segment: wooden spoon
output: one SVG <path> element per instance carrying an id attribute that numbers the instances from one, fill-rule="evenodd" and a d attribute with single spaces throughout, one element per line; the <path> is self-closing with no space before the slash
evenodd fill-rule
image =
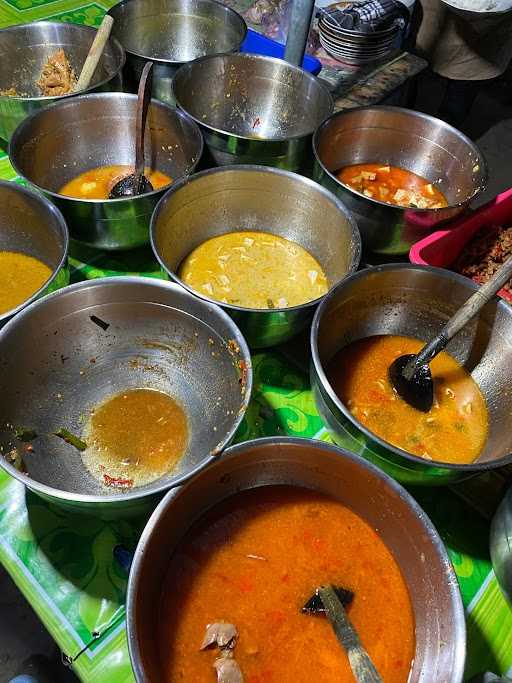
<path id="1" fill-rule="evenodd" d="M 90 48 L 74 90 L 75 91 L 84 90 L 88 88 L 104 49 L 110 35 L 114 20 L 108 13 L 103 19 Z"/>
<path id="2" fill-rule="evenodd" d="M 389 381 L 400 397 L 410 405 L 420 411 L 429 412 L 433 406 L 434 392 L 432 376 L 428 365 L 438 353 L 444 349 L 452 338 L 478 313 L 512 276 L 512 255 L 505 262 L 495 273 L 492 278 L 472 295 L 444 326 L 437 336 L 427 343 L 417 355 L 413 354 L 402 355 L 393 361 L 388 370 Z"/>

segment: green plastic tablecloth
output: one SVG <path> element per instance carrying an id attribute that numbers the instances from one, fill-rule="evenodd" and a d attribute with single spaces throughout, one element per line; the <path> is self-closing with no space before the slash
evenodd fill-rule
<path id="1" fill-rule="evenodd" d="M 128 683 L 133 680 L 126 643 L 124 601 L 127 581 L 125 573 L 113 558 L 112 550 L 119 543 L 133 549 L 145 520 L 105 522 L 91 516 L 71 514 L 44 502 L 2 471 L 0 475 L 0 560 L 59 645 L 79 677 L 86 682 Z M 480 476 L 450 489 L 413 489 L 412 493 L 427 511 L 444 540 L 457 573 L 467 615 L 468 644 L 466 673 L 468 677 L 485 670 L 512 674 L 512 612 L 500 591 L 489 560 L 488 547 L 489 518 L 502 494 L 507 479 L 505 473 L 495 472 Z M 236 439 L 282 434 L 323 439 L 330 439 L 315 408 L 309 385 L 306 367 L 296 360 L 301 354 L 287 352 L 287 348 L 254 354 L 253 362 L 255 380 L 253 397 Z M 45 18 L 98 25 L 108 5 L 95 2 L 82 5 L 76 0 L 0 0 L 0 27 Z M 73 245 L 70 258 L 72 280 L 136 273 L 159 278 L 158 266 L 149 251 L 143 249 L 126 255 L 107 256 Z M 16 176 L 0 146 L 0 178 L 16 181 Z"/>

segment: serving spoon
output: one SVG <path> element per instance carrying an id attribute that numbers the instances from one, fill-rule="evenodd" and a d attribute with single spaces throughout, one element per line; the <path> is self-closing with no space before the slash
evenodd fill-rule
<path id="1" fill-rule="evenodd" d="M 97 31 L 86 58 L 74 90 L 79 91 L 87 89 L 89 86 L 110 35 L 114 21 L 110 15 L 106 14 L 103 19 Z"/>
<path id="2" fill-rule="evenodd" d="M 124 197 L 135 196 L 153 191 L 153 187 L 151 183 L 144 175 L 144 142 L 147 114 L 151 97 L 152 81 L 152 62 L 147 62 L 143 69 L 139 84 L 136 117 L 135 163 L 134 172 L 121 178 L 111 189 L 109 195 L 109 199 L 114 199 Z"/>
<path id="3" fill-rule="evenodd" d="M 381 678 L 370 657 L 362 644 L 356 631 L 346 613 L 345 609 L 352 601 L 354 596 L 352 592 L 340 587 L 330 585 L 326 585 L 317 588 L 314 594 L 303 607 L 302 611 L 310 614 L 325 613 L 331 624 L 338 640 L 346 652 L 352 672 L 357 683 L 383 683 Z"/>
<path id="4" fill-rule="evenodd" d="M 512 255 L 505 262 L 495 273 L 491 279 L 477 290 L 449 320 L 435 337 L 424 346 L 418 354 L 409 354 L 400 356 L 388 367 L 388 377 L 391 384 L 401 398 L 414 408 L 423 412 L 429 412 L 432 408 L 434 397 L 434 388 L 431 372 L 428 364 L 444 349 L 452 338 L 478 313 L 512 276 Z"/>

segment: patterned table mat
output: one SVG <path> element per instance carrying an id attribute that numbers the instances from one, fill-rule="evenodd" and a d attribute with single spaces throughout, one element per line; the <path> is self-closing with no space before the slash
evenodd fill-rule
<path id="1" fill-rule="evenodd" d="M 95 517 L 66 512 L 33 495 L 2 471 L 0 475 L 0 560 L 59 645 L 78 676 L 87 683 L 133 683 L 126 642 L 124 603 L 127 579 L 124 572 L 113 556 L 113 549 L 120 544 L 134 548 L 145 520 L 102 521 Z M 500 591 L 490 564 L 488 549 L 489 518 L 503 491 L 505 476 L 495 472 L 472 479 L 454 489 L 430 489 L 412 490 L 413 494 L 428 513 L 442 536 L 456 570 L 467 614 L 468 638 L 467 676 L 486 670 L 512 674 L 512 612 Z M 237 441 L 260 436 L 283 434 L 329 440 L 313 402 L 306 367 L 296 360 L 302 356 L 299 340 L 287 348 L 253 355 L 255 393 L 236 437 Z M 91 3 L 78 6 L 79 0 L 0 0 L 0 27 L 45 18 L 98 25 L 109 4 Z M 158 267 L 149 250 L 144 249 L 125 255 L 105 256 L 72 244 L 70 262 L 73 280 L 120 274 L 141 274 L 152 277 L 159 277 Z M 8 160 L 0 148 L 0 179 L 17 180 Z"/>

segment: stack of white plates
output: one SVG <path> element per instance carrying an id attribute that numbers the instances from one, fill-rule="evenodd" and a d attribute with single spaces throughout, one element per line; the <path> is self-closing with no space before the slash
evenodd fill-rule
<path id="1" fill-rule="evenodd" d="M 383 60 L 401 46 L 403 38 L 404 30 L 397 25 L 385 30 L 367 33 L 341 28 L 327 13 L 322 13 L 318 26 L 320 43 L 325 50 L 335 58 L 352 65 L 359 65 Z"/>

